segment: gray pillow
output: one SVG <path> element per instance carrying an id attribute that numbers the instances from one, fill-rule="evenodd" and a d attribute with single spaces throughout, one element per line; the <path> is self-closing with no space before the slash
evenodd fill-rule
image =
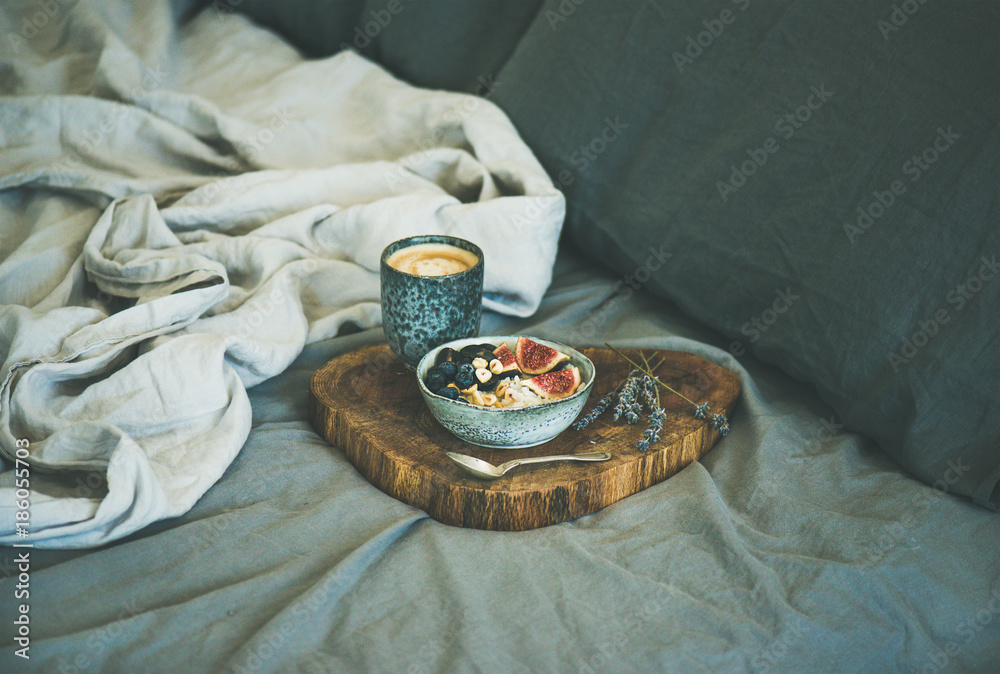
<path id="1" fill-rule="evenodd" d="M 310 57 L 328 56 L 349 47 L 384 66 L 396 76 L 423 87 L 464 91 L 485 95 L 491 94 L 495 86 L 495 76 L 537 14 L 543 0 L 336 0 L 298 0 L 289 3 L 276 0 L 216 0 L 210 7 L 215 12 L 230 6 L 280 34 Z"/>
<path id="2" fill-rule="evenodd" d="M 987 508 L 1000 506 L 1000 211 L 998 203 L 1000 93 L 999 4 L 984 2 L 904 2 L 748 3 L 556 2 L 547 2 L 501 72 L 495 97 L 568 196 L 566 234 L 580 247 L 729 336 L 736 355 L 749 351 L 813 385 L 838 414 L 834 422 L 872 437 L 905 468 L 942 491 L 966 495 Z M 673 256 L 650 264 L 654 251 Z"/>
<path id="3" fill-rule="evenodd" d="M 671 299 L 691 314 L 729 336 L 734 355 L 750 352 L 813 384 L 838 415 L 827 426 L 855 430 L 874 439 L 905 468 L 941 491 L 970 496 L 982 506 L 1000 508 L 1000 306 L 998 176 L 1000 101 L 1000 4 L 980 1 L 874 0 L 814 3 L 732 0 L 717 3 L 573 0 L 458 0 L 418 3 L 402 0 L 393 14 L 387 0 L 342 3 L 302 2 L 292 12 L 273 0 L 246 0 L 241 8 L 291 38 L 312 55 L 332 53 L 349 44 L 416 85 L 467 90 L 489 96 L 504 108 L 568 198 L 565 237 L 623 274 L 624 281 Z"/>

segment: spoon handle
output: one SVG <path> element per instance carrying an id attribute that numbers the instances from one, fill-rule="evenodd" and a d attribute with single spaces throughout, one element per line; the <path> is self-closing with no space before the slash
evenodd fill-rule
<path id="1" fill-rule="evenodd" d="M 500 468 L 504 470 L 520 465 L 558 461 L 604 461 L 611 458 L 611 453 L 603 451 L 589 452 L 573 454 L 532 457 L 512 460 L 504 463 Z"/>

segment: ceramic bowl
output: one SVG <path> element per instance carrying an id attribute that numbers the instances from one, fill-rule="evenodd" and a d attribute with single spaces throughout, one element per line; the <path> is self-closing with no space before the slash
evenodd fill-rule
<path id="1" fill-rule="evenodd" d="M 501 409 L 475 405 L 462 400 L 450 400 L 434 394 L 425 387 L 424 380 L 427 372 L 435 363 L 438 352 L 448 347 L 458 350 L 471 344 L 488 343 L 498 345 L 505 342 L 513 351 L 517 338 L 516 336 L 483 336 L 454 340 L 433 349 L 423 356 L 416 369 L 419 389 L 432 415 L 448 430 L 462 440 L 480 446 L 498 449 L 515 449 L 535 446 L 551 440 L 564 430 L 577 418 L 587 401 L 595 378 L 594 364 L 580 352 L 564 344 L 531 337 L 534 341 L 550 346 L 571 357 L 570 364 L 580 369 L 581 383 L 576 392 L 565 398 L 526 407 Z"/>

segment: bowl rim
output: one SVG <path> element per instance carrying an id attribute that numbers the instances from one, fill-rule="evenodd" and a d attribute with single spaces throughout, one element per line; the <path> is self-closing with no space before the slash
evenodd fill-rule
<path id="1" fill-rule="evenodd" d="M 421 358 L 414 372 L 422 395 L 431 396 L 433 400 L 456 404 L 467 409 L 476 410 L 486 413 L 513 413 L 537 410 L 570 401 L 588 391 L 596 378 L 596 368 L 591 360 L 577 349 L 563 343 L 522 334 L 522 335 L 486 335 L 455 339 L 440 345 L 430 350 Z M 571 395 L 545 403 L 514 408 L 499 408 L 476 405 L 461 399 L 453 400 L 438 395 L 432 392 L 425 386 L 422 374 L 431 366 L 424 366 L 429 359 L 434 358 L 441 349 L 448 347 L 454 348 L 455 344 L 460 343 L 464 346 L 476 343 L 486 342 L 499 344 L 511 340 L 515 342 L 521 336 L 557 349 L 571 356 L 570 366 L 574 364 L 573 360 L 579 358 L 588 364 L 590 373 L 586 380 L 582 380 L 576 391 Z"/>

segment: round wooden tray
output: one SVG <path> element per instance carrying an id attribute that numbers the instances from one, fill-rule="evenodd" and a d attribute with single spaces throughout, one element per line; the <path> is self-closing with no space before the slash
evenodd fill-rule
<path id="1" fill-rule="evenodd" d="M 583 431 L 568 429 L 553 440 L 542 445 L 519 450 L 488 449 L 465 443 L 448 432 L 431 416 L 419 392 L 414 374 L 384 345 L 366 347 L 336 357 L 314 373 L 310 385 L 310 419 L 319 434 L 345 454 L 350 462 L 374 485 L 391 496 L 426 511 L 433 518 L 450 525 L 504 531 L 526 530 L 570 520 L 590 513 L 666 479 L 708 452 L 720 437 L 706 421 L 694 419 L 692 405 L 661 388 L 661 402 L 667 414 L 661 437 L 646 453 L 635 448 L 646 426 L 645 417 L 636 425 L 612 421 L 610 410 Z M 731 415 L 741 389 L 736 375 L 695 355 L 683 352 L 643 350 L 651 362 L 665 359 L 655 372 L 659 378 L 695 402 L 707 402 L 713 411 Z M 599 463 L 564 462 L 522 467 L 495 481 L 484 481 L 467 474 L 444 455 L 448 450 L 469 454 L 497 464 L 513 458 L 596 450 L 611 451 L 613 459 Z M 597 375 L 585 412 L 620 381 L 632 367 L 610 349 L 579 349 L 595 363 Z M 635 360 L 639 358 L 637 350 L 622 351 Z"/>

